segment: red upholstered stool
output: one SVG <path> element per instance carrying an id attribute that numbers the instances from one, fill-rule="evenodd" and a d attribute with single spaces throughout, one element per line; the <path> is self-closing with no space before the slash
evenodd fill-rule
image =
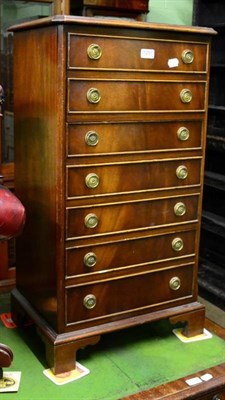
<path id="1" fill-rule="evenodd" d="M 7 188 L 1 185 L 0 186 L 0 240 L 8 240 L 19 235 L 22 231 L 25 221 L 25 210 L 23 206 L 17 197 Z M 3 368 L 10 366 L 13 359 L 13 353 L 11 349 L 7 346 L 1 343 L 0 344 L 0 380 L 3 380 Z"/>
<path id="2" fill-rule="evenodd" d="M 19 235 L 22 231 L 25 221 L 25 211 L 24 207 L 20 201 L 6 186 L 0 185 L 0 239 L 8 240 Z"/>

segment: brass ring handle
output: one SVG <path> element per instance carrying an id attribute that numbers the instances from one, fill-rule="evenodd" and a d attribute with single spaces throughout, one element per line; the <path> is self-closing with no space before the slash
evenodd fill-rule
<path id="1" fill-rule="evenodd" d="M 181 56 L 182 60 L 185 64 L 191 64 L 194 60 L 194 55 L 192 51 L 188 49 L 187 49 L 183 51 Z"/>
<path id="2" fill-rule="evenodd" d="M 170 279 L 169 284 L 170 288 L 175 291 L 179 289 L 181 286 L 181 281 L 179 277 L 174 277 Z"/>
<path id="3" fill-rule="evenodd" d="M 175 251 L 181 251 L 183 248 L 183 240 L 181 238 L 177 237 L 173 239 L 171 245 L 172 245 L 172 249 Z"/>
<path id="4" fill-rule="evenodd" d="M 189 139 L 189 130 L 185 127 L 180 127 L 177 131 L 177 136 L 180 141 L 185 141 Z"/>
<path id="5" fill-rule="evenodd" d="M 182 179 L 183 180 L 187 178 L 188 174 L 188 170 L 186 166 L 182 165 L 181 165 L 177 167 L 176 171 L 176 175 L 178 179 Z"/>
<path id="6" fill-rule="evenodd" d="M 183 89 L 180 93 L 180 98 L 183 103 L 190 103 L 192 99 L 192 92 L 188 89 Z"/>
<path id="7" fill-rule="evenodd" d="M 95 253 L 94 252 L 90 252 L 86 254 L 85 253 L 84 259 L 84 263 L 86 267 L 91 268 L 95 266 L 97 261 L 97 257 Z"/>
<path id="8" fill-rule="evenodd" d="M 88 146 L 96 146 L 98 144 L 99 140 L 99 136 L 97 132 L 95 131 L 88 131 L 85 136 L 85 141 Z"/>
<path id="9" fill-rule="evenodd" d="M 96 88 L 90 88 L 87 92 L 87 99 L 90 103 L 95 104 L 99 103 L 101 99 L 101 95 L 99 90 Z"/>
<path id="10" fill-rule="evenodd" d="M 86 227 L 89 228 L 93 229 L 94 228 L 98 225 L 98 218 L 95 214 L 91 213 L 87 215 L 86 214 L 84 222 Z"/>
<path id="11" fill-rule="evenodd" d="M 102 54 L 102 50 L 100 46 L 97 44 L 92 44 L 88 46 L 87 51 L 88 57 L 93 60 L 97 60 L 101 58 Z"/>
<path id="12" fill-rule="evenodd" d="M 89 294 L 85 296 L 83 300 L 83 304 L 85 308 L 89 309 L 93 309 L 96 305 L 97 301 L 96 302 L 96 298 L 93 294 Z"/>
<path id="13" fill-rule="evenodd" d="M 183 103 L 190 103 L 192 99 L 192 92 L 188 89 L 183 89 L 180 93 L 180 98 Z"/>
<path id="14" fill-rule="evenodd" d="M 174 214 L 177 216 L 181 216 L 185 215 L 186 211 L 186 207 L 184 203 L 183 202 L 179 202 L 175 204 L 174 209 Z"/>
<path id="15" fill-rule="evenodd" d="M 89 173 L 85 178 L 85 182 L 87 187 L 90 188 L 94 189 L 95 188 L 99 185 L 99 176 L 97 174 L 93 173 Z"/>

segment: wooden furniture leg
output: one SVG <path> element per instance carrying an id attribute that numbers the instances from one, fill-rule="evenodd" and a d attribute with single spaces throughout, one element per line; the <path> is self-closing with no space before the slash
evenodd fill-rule
<path id="1" fill-rule="evenodd" d="M 49 368 L 51 368 L 53 373 L 57 375 L 68 373 L 75 369 L 76 361 L 76 351 L 89 345 L 96 345 L 100 339 L 101 335 L 97 334 L 90 337 L 74 337 L 66 333 L 58 334 L 48 325 L 47 329 L 41 316 L 36 313 L 25 299 L 21 297 L 15 288 L 11 294 L 11 302 L 12 318 L 16 324 L 22 328 L 27 323 L 32 320 L 36 326 L 36 330 L 45 346 L 46 360 Z"/>
<path id="2" fill-rule="evenodd" d="M 93 337 L 80 340 L 76 340 L 72 342 L 68 342 L 61 344 L 56 344 L 52 343 L 44 338 L 45 345 L 46 351 L 46 356 L 47 362 L 50 367 L 55 375 L 59 375 L 75 369 L 76 365 L 76 353 L 79 349 L 87 346 L 88 345 L 93 345 L 97 344 L 100 339 L 100 336 L 93 336 Z"/>
<path id="3" fill-rule="evenodd" d="M 203 333 L 205 317 L 205 310 L 204 305 L 197 310 L 195 310 L 189 313 L 186 313 L 170 317 L 170 320 L 169 318 L 171 324 L 175 324 L 179 322 L 184 322 L 185 324 L 184 331 L 183 329 L 183 334 L 187 337 L 192 337 Z"/>

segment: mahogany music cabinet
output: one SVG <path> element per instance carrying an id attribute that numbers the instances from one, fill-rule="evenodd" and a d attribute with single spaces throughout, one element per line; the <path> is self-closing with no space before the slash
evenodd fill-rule
<path id="1" fill-rule="evenodd" d="M 26 208 L 27 218 L 25 229 L 17 244 L 17 286 L 12 295 L 12 311 L 15 319 L 20 322 L 27 313 L 34 321 L 45 343 L 48 364 L 56 374 L 74 369 L 77 349 L 97 342 L 102 334 L 167 317 L 172 323 L 185 322 L 185 335 L 191 336 L 202 332 L 204 324 L 204 308 L 197 300 L 197 284 L 199 233 L 200 228 L 208 93 L 210 43 L 213 30 L 209 28 L 186 27 L 133 21 L 67 16 L 60 15 L 11 27 L 14 36 L 15 182 L 15 192 Z"/>

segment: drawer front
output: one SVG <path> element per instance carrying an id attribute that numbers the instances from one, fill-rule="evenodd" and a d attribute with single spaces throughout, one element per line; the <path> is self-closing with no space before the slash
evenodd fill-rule
<path id="1" fill-rule="evenodd" d="M 187 149 L 200 148 L 201 144 L 202 125 L 200 121 L 192 122 L 188 121 L 174 122 L 164 122 L 130 123 L 84 124 L 69 124 L 67 128 L 67 155 L 70 157 L 78 155 L 84 155 L 135 152 L 148 152 L 160 150 L 181 149 Z"/>
<path id="2" fill-rule="evenodd" d="M 111 281 L 99 282 L 92 284 L 68 288 L 66 291 L 66 324 L 72 324 L 80 321 L 91 320 L 97 318 L 101 318 L 106 316 L 119 317 L 127 312 L 131 313 L 138 309 L 146 310 L 152 309 L 154 305 L 168 305 L 179 299 L 192 296 L 193 274 L 193 270 L 191 265 L 154 272 L 136 276 L 117 279 Z"/>
<path id="3" fill-rule="evenodd" d="M 181 160 L 173 161 L 149 162 L 131 163 L 118 165 L 78 167 L 72 166 L 67 168 L 68 198 L 84 196 L 100 195 L 116 193 L 122 193 L 153 190 L 159 188 L 178 187 L 190 185 L 196 185 L 200 184 L 200 175 L 201 159 Z"/>
<path id="4" fill-rule="evenodd" d="M 191 196 L 181 196 L 174 198 L 157 199 L 118 204 L 107 204 L 90 207 L 72 207 L 67 209 L 67 238 L 73 238 L 83 236 L 107 234 L 140 229 L 147 229 L 170 224 L 178 224 L 189 221 L 196 221 L 198 217 L 198 201 L 199 199 L 197 195 Z"/>
<path id="5" fill-rule="evenodd" d="M 146 39 L 118 38 L 94 36 L 87 36 L 70 33 L 68 36 L 68 68 L 73 69 L 73 68 L 114 69 L 150 70 L 155 71 L 159 70 L 168 71 L 172 70 L 185 72 L 206 71 L 206 64 L 207 44 L 197 44 L 185 42 L 174 42 L 163 40 Z"/>
<path id="6" fill-rule="evenodd" d="M 211 391 L 211 394 L 207 395 L 206 394 L 202 396 L 201 393 L 196 395 L 195 399 L 198 400 L 225 400 L 225 388 L 223 391 L 219 390 Z M 194 396 L 193 399 L 194 400 Z"/>
<path id="7" fill-rule="evenodd" d="M 179 232 L 134 239 L 127 239 L 121 242 L 113 242 L 95 245 L 87 245 L 76 248 L 68 248 L 66 251 L 66 275 L 67 277 L 112 270 L 119 268 L 125 268 L 152 263 L 152 269 L 155 268 L 155 262 L 161 260 L 172 259 L 187 256 L 195 255 L 196 231 L 177 231 Z"/>
<path id="8" fill-rule="evenodd" d="M 72 78 L 68 80 L 68 112 L 80 112 L 84 111 L 89 112 L 114 112 L 160 110 L 205 110 L 205 83 L 183 82 L 174 82 L 162 81 L 158 82 L 150 81 L 138 81 L 134 82 L 130 81 L 94 80 L 77 80 Z M 185 98 L 187 102 L 183 102 Z"/>

